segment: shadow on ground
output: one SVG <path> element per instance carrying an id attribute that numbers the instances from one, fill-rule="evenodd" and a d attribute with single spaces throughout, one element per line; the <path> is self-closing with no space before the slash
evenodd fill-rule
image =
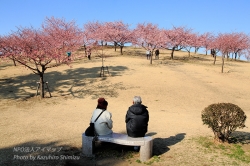
<path id="1" fill-rule="evenodd" d="M 66 162 L 66 166 L 73 166 L 92 165 L 94 166 L 99 165 L 105 166 L 116 165 L 121 165 L 121 163 L 126 163 L 126 165 L 131 162 L 136 160 L 140 158 L 139 156 L 139 152 L 134 151 L 134 147 L 132 146 L 128 146 L 122 145 L 106 142 L 102 142 L 97 141 L 95 144 L 94 152 L 95 156 L 93 157 L 82 157 L 79 161 L 73 160 L 69 160 Z"/>
<path id="2" fill-rule="evenodd" d="M 68 164 L 71 165 L 79 165 L 83 164 L 88 160 L 95 160 L 97 165 L 101 163 L 105 165 L 116 165 L 116 163 L 111 163 L 115 161 L 117 162 L 122 161 L 127 163 L 138 160 L 140 158 L 139 154 L 140 153 L 135 151 L 133 146 L 128 146 L 105 142 L 96 142 L 95 147 L 94 154 L 95 152 L 95 157 L 93 158 L 83 158 L 82 161 L 78 162 L 74 161 L 69 161 Z M 178 135 L 172 136 L 168 138 L 155 138 L 153 141 L 153 156 L 157 155 L 161 155 L 165 153 L 170 150 L 168 147 L 169 146 L 176 144 L 182 141 L 184 138 L 186 134 L 184 133 L 179 133 Z M 157 134 L 152 132 L 153 133 L 149 133 L 145 135 L 147 136 L 151 136 Z"/>
<path id="3" fill-rule="evenodd" d="M 58 142 L 41 143 L 38 141 L 30 141 L 32 142 L 27 142 L 18 144 L 10 147 L 1 148 L 0 151 L 0 165 L 3 166 L 17 166 L 15 165 L 31 166 L 38 165 L 36 166 L 45 165 L 49 166 L 60 165 L 65 165 L 65 163 L 69 160 L 80 160 L 80 151 L 79 149 L 75 147 L 66 146 L 58 146 Z"/>
<path id="4" fill-rule="evenodd" d="M 114 146 L 105 143 L 101 145 L 96 144 L 96 157 L 83 157 L 81 152 L 81 148 L 66 146 L 68 145 L 58 146 L 59 142 L 40 143 L 39 141 L 32 141 L 18 144 L 13 146 L 0 149 L 0 165 L 3 166 L 35 166 L 33 165 L 40 166 L 77 166 L 84 165 L 88 166 L 105 165 L 119 165 L 120 162 L 124 162 L 124 158 L 121 157 L 131 156 L 129 151 L 122 153 L 115 154 L 115 150 L 119 152 L 124 149 L 126 151 L 126 149 L 120 147 L 113 144 Z M 100 146 L 102 147 L 100 150 Z"/>
<path id="5" fill-rule="evenodd" d="M 170 136 L 169 138 L 155 138 L 153 141 L 154 146 L 153 147 L 153 155 L 161 155 L 169 151 L 171 149 L 168 147 L 176 144 L 180 142 L 184 139 L 186 134 L 184 133 L 180 133 L 174 136 Z"/>
<path id="6" fill-rule="evenodd" d="M 96 94 L 93 92 L 97 91 L 97 96 L 104 91 L 107 91 L 109 96 L 117 96 L 116 91 L 115 93 L 115 88 L 119 89 L 119 88 L 123 89 L 122 83 L 118 83 L 113 85 L 108 84 L 107 79 L 111 77 L 121 76 L 125 70 L 129 69 L 124 66 L 109 66 L 110 77 L 107 73 L 105 77 L 100 77 L 101 67 L 85 68 L 69 69 L 62 72 L 53 71 L 45 73 L 44 77 L 44 81 L 48 81 L 49 89 L 53 96 L 63 96 L 68 95 L 76 97 L 82 98 L 86 95 L 91 94 Z M 0 98 L 5 99 L 10 99 L 27 98 L 35 96 L 37 92 L 37 83 L 39 79 L 39 76 L 34 74 L 29 74 L 29 75 L 13 77 L 5 78 L 0 78 Z M 49 96 L 48 91 L 49 90 L 45 89 L 46 95 Z"/>
<path id="7" fill-rule="evenodd" d="M 151 132 L 149 133 L 148 133 L 144 136 L 152 136 L 158 134 L 155 132 Z"/>
<path id="8" fill-rule="evenodd" d="M 1 63 L 0 68 L 0 70 L 6 70 L 7 67 L 14 66 L 14 64 L 10 63 Z"/>
<path id="9" fill-rule="evenodd" d="M 54 142 L 42 143 L 38 141 L 31 141 L 0 149 L 0 165 L 7 166 L 26 165 L 24 166 L 43 165 L 49 166 L 56 165 L 62 165 L 66 166 L 75 165 L 75 166 L 82 165 L 118 165 L 125 162 L 126 163 L 134 162 L 141 157 L 139 157 L 139 152 L 134 151 L 133 146 L 127 146 L 121 145 L 105 142 L 96 142 L 94 152 L 96 157 L 83 157 L 81 152 L 81 148 L 77 147 L 72 147 L 65 145 L 60 145 L 59 147 L 60 142 Z M 163 154 L 169 150 L 168 146 L 176 144 L 184 139 L 185 133 L 181 133 L 174 136 L 167 138 L 155 138 L 154 140 L 153 155 L 159 155 Z M 156 133 L 150 133 L 154 135 Z"/>
<path id="10" fill-rule="evenodd" d="M 250 133 L 248 132 L 238 131 L 234 131 L 231 135 L 231 141 L 234 143 L 249 144 L 250 146 Z"/>

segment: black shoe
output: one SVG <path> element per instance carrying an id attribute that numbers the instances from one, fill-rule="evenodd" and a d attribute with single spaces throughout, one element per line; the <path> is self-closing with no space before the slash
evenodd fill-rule
<path id="1" fill-rule="evenodd" d="M 139 152 L 140 150 L 140 146 L 134 146 L 134 151 Z"/>

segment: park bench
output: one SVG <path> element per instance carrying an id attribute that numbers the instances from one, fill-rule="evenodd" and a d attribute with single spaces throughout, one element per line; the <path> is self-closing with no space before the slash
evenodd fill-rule
<path id="1" fill-rule="evenodd" d="M 83 133 L 82 136 L 82 152 L 84 156 L 86 156 L 90 157 L 94 156 L 93 152 L 95 144 L 94 143 L 95 141 L 108 142 L 122 145 L 135 146 L 140 146 L 140 159 L 141 161 L 145 161 L 151 158 L 152 156 L 153 141 L 152 137 L 148 136 L 136 138 L 129 137 L 129 136 L 124 134 L 114 133 L 108 135 L 102 136 L 98 136 L 94 142 L 94 137 L 90 137 L 85 135 L 85 133 Z"/>

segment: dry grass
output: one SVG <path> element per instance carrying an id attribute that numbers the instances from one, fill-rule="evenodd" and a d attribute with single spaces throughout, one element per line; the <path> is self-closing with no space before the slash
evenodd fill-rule
<path id="1" fill-rule="evenodd" d="M 144 49 L 132 47 L 125 47 L 123 55 L 119 55 L 119 47 L 116 53 L 113 48 L 105 49 L 104 65 L 108 67 L 111 76 L 99 77 L 102 63 L 99 54 L 93 53 L 91 62 L 86 58 L 75 61 L 70 69 L 67 65 L 48 70 L 45 75 L 45 80 L 49 82 L 49 86 L 52 93 L 52 99 L 46 92 L 46 98 L 42 100 L 35 96 L 37 76 L 27 69 L 20 66 L 15 67 L 10 63 L 0 63 L 0 109 L 1 113 L 0 122 L 0 165 L 143 165 L 147 164 L 152 165 L 246 165 L 250 164 L 241 159 L 233 158 L 224 154 L 222 146 L 218 149 L 216 145 L 207 148 L 208 140 L 202 140 L 201 137 L 211 139 L 212 133 L 206 126 L 202 125 L 201 112 L 205 107 L 213 103 L 224 102 L 233 103 L 241 107 L 248 117 L 250 117 L 250 107 L 249 103 L 250 93 L 249 83 L 250 79 L 249 63 L 229 60 L 225 62 L 225 72 L 221 73 L 221 61 L 218 56 L 216 65 L 213 65 L 213 59 L 210 55 L 192 54 L 189 59 L 187 52 L 175 51 L 174 60 L 170 60 L 170 50 L 160 50 L 160 60 L 154 60 L 151 66 L 146 58 Z M 109 103 L 108 110 L 112 112 L 115 132 L 126 133 L 124 120 L 127 109 L 132 103 L 133 95 L 141 95 L 144 104 L 148 106 L 150 117 L 148 134 L 154 138 L 153 158 L 145 163 L 140 163 L 138 153 L 133 152 L 129 147 L 107 144 L 97 145 L 97 156 L 93 158 L 81 157 L 81 160 L 63 159 L 26 161 L 14 159 L 14 155 L 42 155 L 47 156 L 51 155 L 58 156 L 62 155 L 81 156 L 81 135 L 87 126 L 98 97 L 105 97 Z M 250 131 L 248 127 L 234 133 L 235 139 L 247 156 L 249 153 Z M 59 152 L 44 151 L 32 152 L 17 152 L 12 149 L 16 147 L 34 147 L 61 148 Z M 245 125 L 250 126 L 248 118 Z"/>

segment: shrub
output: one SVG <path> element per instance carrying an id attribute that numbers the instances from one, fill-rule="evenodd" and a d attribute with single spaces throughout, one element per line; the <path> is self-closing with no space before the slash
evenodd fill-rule
<path id="1" fill-rule="evenodd" d="M 246 127 L 245 126 L 244 124 L 246 119 L 246 116 L 244 112 L 241 108 L 234 104 L 228 103 L 220 103 L 216 104 L 212 104 L 205 108 L 202 112 L 202 118 L 203 124 L 208 125 L 209 129 L 210 127 L 214 133 L 214 138 L 216 141 L 223 142 L 229 142 L 229 137 L 232 132 L 236 130 L 237 127 L 242 128 Z"/>

